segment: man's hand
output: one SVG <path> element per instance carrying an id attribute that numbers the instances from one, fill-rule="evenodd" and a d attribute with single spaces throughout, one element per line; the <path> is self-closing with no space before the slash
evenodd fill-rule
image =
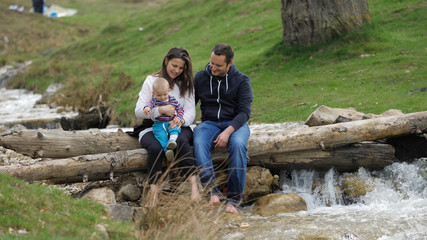
<path id="1" fill-rule="evenodd" d="M 220 134 L 218 136 L 214 142 L 215 144 L 215 148 L 222 148 L 227 146 L 229 139 L 232 133 L 236 132 L 235 131 L 234 127 L 230 126 L 229 126 Z"/>
<path id="2" fill-rule="evenodd" d="M 175 107 L 172 105 L 163 105 L 165 106 L 160 106 L 158 110 L 160 114 L 162 114 L 166 115 L 170 117 L 173 117 L 175 114 Z"/>

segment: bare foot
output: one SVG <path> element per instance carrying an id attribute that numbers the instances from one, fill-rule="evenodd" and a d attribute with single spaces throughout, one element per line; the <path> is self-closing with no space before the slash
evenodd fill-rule
<path id="1" fill-rule="evenodd" d="M 239 213 L 237 209 L 232 204 L 228 203 L 227 205 L 226 203 L 226 209 L 225 207 L 226 213 L 237 213 L 237 214 Z"/>
<path id="2" fill-rule="evenodd" d="M 148 195 L 148 201 L 145 205 L 145 207 L 150 208 L 156 207 L 158 200 L 158 195 L 159 187 L 156 185 L 151 183 L 150 188 Z"/>
<path id="3" fill-rule="evenodd" d="M 202 198 L 198 188 L 197 180 L 196 176 L 191 176 L 189 179 L 189 181 L 191 185 L 191 200 L 195 202 L 197 202 L 201 201 Z"/>
<path id="4" fill-rule="evenodd" d="M 218 196 L 216 195 L 211 195 L 210 200 L 208 206 L 219 206 L 220 204 L 220 200 Z"/>

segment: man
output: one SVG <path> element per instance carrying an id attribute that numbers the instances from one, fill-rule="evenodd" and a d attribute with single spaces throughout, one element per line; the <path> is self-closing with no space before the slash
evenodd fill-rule
<path id="1" fill-rule="evenodd" d="M 202 123 L 197 126 L 194 131 L 194 151 L 197 165 L 201 171 L 200 175 L 201 181 L 205 188 L 209 188 L 211 191 L 209 205 L 220 205 L 220 193 L 217 185 L 210 151 L 214 148 L 221 148 L 228 147 L 229 157 L 227 191 L 226 212 L 233 213 L 238 213 L 237 207 L 242 203 L 246 176 L 247 154 L 247 144 L 250 132 L 247 122 L 250 115 L 253 96 L 249 77 L 237 70 L 233 63 L 234 51 L 228 44 L 216 44 L 211 54 L 210 62 L 206 65 L 205 70 L 199 71 L 195 76 L 194 80 L 196 104 L 199 100 L 201 101 Z"/>
<path id="2" fill-rule="evenodd" d="M 33 9 L 35 13 L 38 13 L 43 14 L 44 2 L 44 0 L 35 0 L 31 1 L 33 2 Z"/>

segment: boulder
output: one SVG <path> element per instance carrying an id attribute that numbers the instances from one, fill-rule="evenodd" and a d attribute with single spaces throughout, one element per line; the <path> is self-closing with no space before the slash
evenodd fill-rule
<path id="1" fill-rule="evenodd" d="M 371 192 L 373 189 L 373 185 L 368 182 L 368 178 L 363 178 L 359 176 L 346 176 L 342 181 L 342 188 L 345 200 L 351 203 L 356 202 L 361 198 L 359 197 L 366 195 L 366 193 Z"/>
<path id="2" fill-rule="evenodd" d="M 247 167 L 245 186 L 244 199 L 245 202 L 250 202 L 255 200 L 263 196 L 270 194 L 272 191 L 272 186 L 274 178 L 268 169 L 258 166 Z"/>
<path id="3" fill-rule="evenodd" d="M 300 211 L 307 211 L 307 206 L 305 200 L 299 196 L 295 194 L 289 193 L 273 193 L 275 194 L 270 194 L 262 197 L 256 201 L 253 211 L 253 214 L 257 214 L 265 216 L 269 216 L 276 215 L 280 213 L 294 213 Z"/>
<path id="4" fill-rule="evenodd" d="M 116 204 L 115 194 L 114 193 L 111 189 L 107 188 L 103 187 L 105 188 L 99 188 L 90 190 L 88 193 L 83 196 L 83 198 L 88 200 L 95 201 L 97 202 L 105 205 Z"/>
<path id="5" fill-rule="evenodd" d="M 118 196 L 121 200 L 130 201 L 137 201 L 141 196 L 142 191 L 141 190 L 137 185 L 133 184 L 127 184 L 123 186 L 119 189 Z"/>

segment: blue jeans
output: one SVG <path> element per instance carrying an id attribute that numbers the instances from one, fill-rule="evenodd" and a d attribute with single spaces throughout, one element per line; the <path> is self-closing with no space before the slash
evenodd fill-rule
<path id="1" fill-rule="evenodd" d="M 181 128 L 177 129 L 179 128 L 176 126 L 174 128 L 168 129 L 169 125 L 169 122 L 157 121 L 155 121 L 152 127 L 154 135 L 161 145 L 165 152 L 168 150 L 166 148 L 169 138 L 170 135 L 179 135 L 181 131 Z"/>
<path id="2" fill-rule="evenodd" d="M 210 194 L 219 196 L 219 190 L 217 186 L 211 154 L 211 150 L 213 150 L 215 146 L 214 141 L 222 131 L 223 131 L 229 126 L 231 121 L 216 122 L 210 121 L 204 121 L 194 129 L 194 153 L 196 160 L 196 164 L 200 171 L 200 178 L 204 187 L 212 189 Z M 227 191 L 227 203 L 230 203 L 236 206 L 243 201 L 243 195 L 245 184 L 247 160 L 247 145 L 250 132 L 248 125 L 246 123 L 229 137 L 228 147 L 229 155 Z"/>

